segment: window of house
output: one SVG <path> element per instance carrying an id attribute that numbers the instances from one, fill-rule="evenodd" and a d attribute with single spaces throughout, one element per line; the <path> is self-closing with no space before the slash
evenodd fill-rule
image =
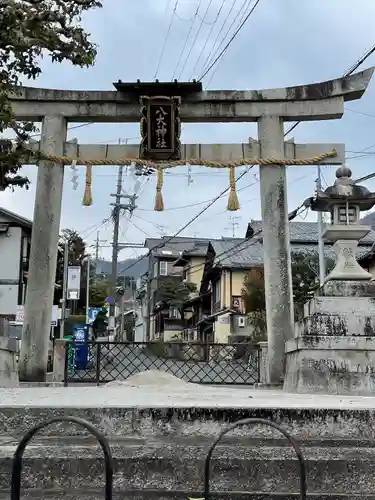
<path id="1" fill-rule="evenodd" d="M 216 309 L 220 308 L 220 280 L 219 280 L 212 284 L 212 299 L 214 310 L 218 310 Z"/>
<path id="2" fill-rule="evenodd" d="M 180 317 L 178 309 L 174 307 L 171 307 L 169 310 L 169 317 L 172 318 L 178 319 Z"/>
<path id="3" fill-rule="evenodd" d="M 158 275 L 158 262 L 154 262 L 153 267 L 153 277 L 157 277 Z"/>
<path id="4" fill-rule="evenodd" d="M 159 275 L 163 276 L 167 276 L 168 274 L 168 262 L 166 261 L 160 261 L 159 266 Z"/>

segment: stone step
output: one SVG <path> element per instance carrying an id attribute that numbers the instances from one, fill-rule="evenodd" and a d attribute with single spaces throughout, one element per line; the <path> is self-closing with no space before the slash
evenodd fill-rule
<path id="1" fill-rule="evenodd" d="M 364 404 L 350 409 L 351 404 L 355 405 L 358 398 L 342 397 L 335 405 L 342 408 L 329 408 L 335 398 L 324 396 L 298 395 L 297 407 L 282 408 L 282 392 L 278 397 L 278 406 L 273 406 L 274 394 L 270 391 L 239 390 L 237 402 L 239 407 L 219 407 L 217 397 L 214 402 L 208 399 L 206 407 L 201 408 L 192 406 L 135 408 L 131 406 L 115 407 L 60 408 L 8 407 L 0 407 L 0 434 L 19 439 L 28 429 L 41 422 L 57 416 L 74 416 L 88 420 L 107 436 L 145 438 L 167 436 L 172 439 L 180 436 L 191 437 L 198 436 L 213 439 L 231 423 L 244 418 L 257 418 L 272 420 L 298 440 L 331 439 L 335 440 L 350 439 L 375 440 L 375 408 L 371 408 L 372 398 L 362 398 Z M 231 436 L 250 437 L 280 438 L 280 433 L 265 425 L 253 425 L 239 428 L 231 432 Z M 42 431 L 42 435 L 83 435 L 87 432 L 74 424 L 61 423 L 51 425 Z M 253 408 L 244 408 L 243 401 L 251 402 L 254 394 L 263 394 L 261 402 L 263 407 Z M 316 401 L 325 402 L 327 408 L 312 408 Z M 138 402 L 135 393 L 132 397 L 132 404 L 137 406 Z M 152 403 L 152 397 L 150 393 L 150 407 Z M 100 387 L 98 391 L 106 391 Z"/>
<path id="2" fill-rule="evenodd" d="M 124 440 L 119 444 L 112 441 L 111 446 L 114 459 L 114 489 L 119 490 L 150 490 L 199 492 L 202 488 L 204 460 L 208 447 L 206 442 L 199 444 L 189 444 L 165 437 L 165 439 L 133 440 Z M 212 491 L 234 491 L 290 494 L 298 492 L 299 477 L 298 464 L 293 450 L 284 446 L 249 446 L 239 442 L 232 444 L 219 445 L 215 451 L 211 463 Z M 93 488 L 100 489 L 103 485 L 103 459 L 97 446 L 82 441 L 74 446 L 69 440 L 38 440 L 26 450 L 23 467 L 22 486 L 28 489 L 89 491 Z M 336 447 L 302 446 L 306 464 L 308 492 L 318 494 L 375 495 L 375 447 L 363 446 Z M 0 490 L 9 491 L 12 458 L 15 448 L 15 441 L 9 441 L 0 447 Z"/>
<path id="3" fill-rule="evenodd" d="M 61 490 L 56 489 L 46 490 L 31 489 L 22 491 L 22 499 L 25 500 L 86 500 L 104 500 L 104 494 L 103 489 L 96 489 L 92 488 L 91 490 L 69 490 L 65 489 Z M 142 489 L 140 490 L 114 490 L 113 495 L 113 500 L 188 500 L 189 497 L 198 498 L 201 494 L 201 492 L 161 490 L 149 489 Z M 271 493 L 249 492 L 237 492 L 233 493 L 223 492 L 213 492 L 209 498 L 213 500 L 300 500 L 299 493 Z M 375 495 L 359 494 L 341 495 L 343 494 L 307 494 L 308 500 L 375 500 Z M 0 500 L 9 500 L 10 495 L 8 490 L 0 490 Z"/>

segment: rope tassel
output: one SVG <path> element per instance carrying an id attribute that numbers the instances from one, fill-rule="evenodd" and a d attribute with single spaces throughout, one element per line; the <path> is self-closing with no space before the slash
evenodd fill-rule
<path id="1" fill-rule="evenodd" d="M 230 166 L 229 167 L 229 180 L 230 192 L 228 200 L 227 209 L 229 211 L 236 211 L 240 209 L 240 206 L 236 190 L 235 168 L 236 167 Z"/>
<path id="2" fill-rule="evenodd" d="M 156 193 L 154 210 L 157 211 L 163 211 L 164 209 L 164 205 L 162 193 L 163 181 L 163 169 L 160 165 L 157 168 L 157 178 Z"/>
<path id="3" fill-rule="evenodd" d="M 82 204 L 85 206 L 91 206 L 93 201 L 92 196 L 92 164 L 87 164 L 86 167 L 85 188 L 83 200 Z"/>

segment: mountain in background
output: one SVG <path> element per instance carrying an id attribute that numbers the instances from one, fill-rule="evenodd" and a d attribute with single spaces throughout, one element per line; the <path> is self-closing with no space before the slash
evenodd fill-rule
<path id="1" fill-rule="evenodd" d="M 138 262 L 136 258 L 132 259 L 128 259 L 118 262 L 118 276 L 130 276 L 136 278 L 141 276 L 148 271 L 148 258 L 146 257 Z M 105 275 L 110 276 L 112 263 L 109 261 L 99 259 L 97 262 L 97 269 L 96 274 Z M 132 265 L 126 272 L 122 271 L 125 269 Z M 93 263 L 95 264 L 95 260 Z"/>

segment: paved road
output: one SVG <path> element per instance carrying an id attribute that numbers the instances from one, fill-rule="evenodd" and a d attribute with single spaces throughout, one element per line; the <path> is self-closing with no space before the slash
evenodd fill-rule
<path id="1" fill-rule="evenodd" d="M 252 384 L 258 381 L 258 371 L 256 358 L 252 358 L 248 365 L 244 360 L 200 361 L 186 361 L 174 359 L 168 359 L 156 356 L 149 352 L 145 352 L 141 346 L 132 345 L 128 347 L 123 344 L 119 346 L 111 346 L 108 350 L 102 345 L 103 356 L 101 356 L 100 377 L 101 381 L 124 380 L 134 374 L 151 369 L 162 370 L 187 381 L 196 383 L 227 384 L 235 383 L 240 384 Z M 95 379 L 95 370 L 81 371 L 71 374 L 71 378 Z M 253 356 L 257 356 L 256 351 Z"/>

